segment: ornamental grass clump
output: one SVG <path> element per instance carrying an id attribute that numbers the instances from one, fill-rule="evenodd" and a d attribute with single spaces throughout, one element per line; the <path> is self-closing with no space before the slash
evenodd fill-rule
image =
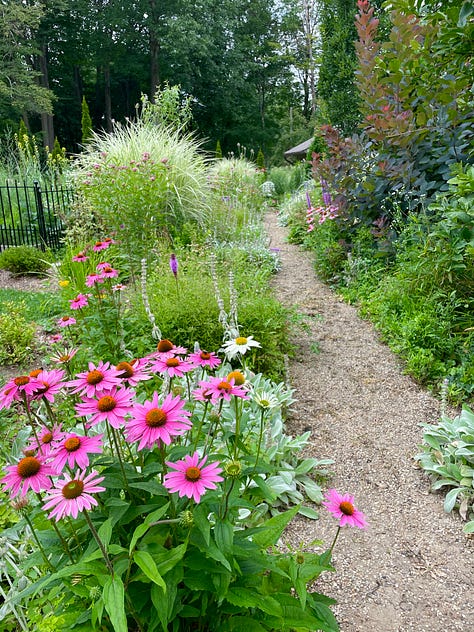
<path id="1" fill-rule="evenodd" d="M 75 163 L 76 182 L 82 197 L 109 232 L 115 232 L 119 237 L 132 261 L 136 264 L 143 257 L 148 257 L 159 241 L 175 239 L 185 224 L 191 224 L 197 229 L 206 226 L 209 213 L 207 201 L 207 169 L 206 160 L 199 150 L 199 143 L 189 135 L 183 137 L 177 130 L 139 121 L 116 126 L 111 134 L 95 134 Z"/>
<path id="2" fill-rule="evenodd" d="M 55 617 L 62 630 L 123 632 L 136 631 L 234 631 L 252 625 L 254 629 L 272 631 L 338 629 L 328 598 L 306 588 L 324 570 L 332 570 L 329 553 L 281 552 L 277 543 L 290 519 L 305 506 L 303 502 L 280 504 L 285 496 L 276 477 L 306 474 L 311 499 L 317 485 L 307 474 L 319 466 L 316 460 L 288 456 L 289 439 L 282 430 L 282 408 L 292 402 L 291 391 L 245 369 L 242 359 L 251 351 L 258 352 L 259 344 L 250 334 L 245 344 L 227 348 L 227 356 L 238 357 L 238 369 L 216 352 L 196 347 L 192 352 L 164 338 L 147 355 L 115 364 L 101 360 L 71 371 L 71 352 L 55 360 L 61 368 L 35 371 L 13 378 L 0 389 L 0 409 L 7 409 L 24 423 L 12 445 L 0 483 L 18 513 L 18 521 L 5 532 L 6 537 L 27 543 L 28 555 L 13 562 L 19 573 L 12 579 L 3 610 L 7 626 L 19 625 L 22 630 L 34 629 L 39 618 Z"/>

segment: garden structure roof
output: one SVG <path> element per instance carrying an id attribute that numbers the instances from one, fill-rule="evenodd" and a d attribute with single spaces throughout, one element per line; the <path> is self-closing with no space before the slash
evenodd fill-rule
<path id="1" fill-rule="evenodd" d="M 312 143 L 315 137 L 311 137 L 311 138 L 291 148 L 284 152 L 284 156 L 287 161 L 292 162 L 296 160 L 300 160 L 305 158 L 308 150 Z"/>

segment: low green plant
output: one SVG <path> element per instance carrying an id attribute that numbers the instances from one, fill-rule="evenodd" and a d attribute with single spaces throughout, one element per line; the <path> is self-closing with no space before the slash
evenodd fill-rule
<path id="1" fill-rule="evenodd" d="M 23 275 L 27 274 L 40 275 L 44 275 L 50 266 L 52 260 L 50 255 L 32 246 L 22 245 L 7 248 L 0 253 L 0 269 L 4 269 L 16 274 Z"/>
<path id="2" fill-rule="evenodd" d="M 464 533 L 474 533 L 474 412 L 469 407 L 464 405 L 461 414 L 452 419 L 444 414 L 437 425 L 423 424 L 424 429 L 422 451 L 416 456 L 421 468 L 427 472 L 432 479 L 432 490 L 448 488 L 444 503 L 444 510 L 449 513 L 457 508 L 462 518 L 468 521 L 464 527 Z"/>
<path id="3" fill-rule="evenodd" d="M 26 306 L 19 302 L 15 303 L 11 302 L 7 302 L 1 306 L 4 313 L 0 313 L 0 362 L 12 364 L 17 363 L 21 363 L 29 357 L 34 346 L 36 326 L 25 319 L 24 314 Z"/>

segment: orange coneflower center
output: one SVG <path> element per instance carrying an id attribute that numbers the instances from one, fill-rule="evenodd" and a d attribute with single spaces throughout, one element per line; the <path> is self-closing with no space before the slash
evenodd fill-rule
<path id="1" fill-rule="evenodd" d="M 175 367 L 179 366 L 180 362 L 179 359 L 175 358 L 170 358 L 166 360 L 166 366 L 169 367 Z"/>
<path id="2" fill-rule="evenodd" d="M 30 377 L 26 376 L 19 376 L 14 379 L 14 382 L 16 386 L 23 386 L 29 383 L 30 381 Z"/>
<path id="3" fill-rule="evenodd" d="M 67 355 L 62 355 L 59 357 L 59 361 L 62 362 L 67 362 L 71 359 L 71 355 L 69 354 L 65 354 Z"/>
<path id="4" fill-rule="evenodd" d="M 104 274 L 105 273 L 109 273 L 113 271 L 113 268 L 112 268 L 108 266 L 103 269 Z"/>
<path id="5" fill-rule="evenodd" d="M 83 491 L 84 487 L 84 483 L 79 480 L 72 480 L 63 487 L 62 492 L 63 497 L 67 499 L 74 499 L 81 495 Z"/>
<path id="6" fill-rule="evenodd" d="M 343 514 L 348 516 L 352 516 L 354 514 L 355 510 L 354 506 L 350 502 L 346 501 L 344 501 L 340 503 L 339 507 Z"/>
<path id="7" fill-rule="evenodd" d="M 43 381 L 41 382 L 43 386 L 40 387 L 36 389 L 36 393 L 38 394 L 42 394 L 46 392 L 47 392 L 51 385 L 48 383 Z"/>
<path id="8" fill-rule="evenodd" d="M 245 382 L 245 377 L 241 371 L 236 370 L 229 373 L 227 377 L 228 380 L 234 379 L 234 384 L 237 386 L 243 385 Z"/>
<path id="9" fill-rule="evenodd" d="M 65 322 L 66 322 L 70 320 L 70 316 L 64 316 L 60 319 Z"/>
<path id="10" fill-rule="evenodd" d="M 160 352 L 167 352 L 172 350 L 173 348 L 173 344 L 170 340 L 166 339 L 161 339 L 163 340 L 160 340 L 157 346 L 157 350 Z"/>
<path id="11" fill-rule="evenodd" d="M 211 354 L 209 352 L 203 351 L 200 354 L 200 358 L 203 360 L 209 360 L 211 358 Z"/>
<path id="12" fill-rule="evenodd" d="M 52 442 L 53 436 L 51 432 L 46 432 L 41 438 L 41 442 L 44 444 L 48 444 Z"/>
<path id="13" fill-rule="evenodd" d="M 87 376 L 86 380 L 89 385 L 95 385 L 99 383 L 103 380 L 105 376 L 104 375 L 101 371 L 95 369 L 95 370 L 90 371 Z"/>
<path id="14" fill-rule="evenodd" d="M 249 340 L 245 337 L 238 337 L 235 339 L 235 343 L 238 345 L 246 345 L 248 341 Z"/>
<path id="15" fill-rule="evenodd" d="M 221 390 L 227 392 L 231 392 L 232 388 L 232 386 L 229 382 L 225 381 L 221 381 L 217 386 L 218 390 Z"/>
<path id="16" fill-rule="evenodd" d="M 76 451 L 80 447 L 81 443 L 80 439 L 77 437 L 71 437 L 65 441 L 64 446 L 67 451 L 70 452 Z"/>
<path id="17" fill-rule="evenodd" d="M 34 457 L 28 456 L 19 461 L 17 468 L 17 474 L 23 478 L 27 478 L 33 476 L 38 473 L 41 467 L 40 461 Z"/>
<path id="18" fill-rule="evenodd" d="M 37 370 L 32 370 L 29 374 L 30 377 L 35 378 L 42 372 L 42 369 L 35 369 Z"/>
<path id="19" fill-rule="evenodd" d="M 163 426 L 166 422 L 167 418 L 167 415 L 165 411 L 159 408 L 153 408 L 148 411 L 145 416 L 145 420 L 148 427 L 152 428 L 159 427 Z"/>
<path id="20" fill-rule="evenodd" d="M 109 396 L 104 396 L 98 400 L 98 404 L 97 404 L 99 412 L 109 412 L 113 410 L 116 406 L 117 402 L 113 397 Z"/>
<path id="21" fill-rule="evenodd" d="M 116 365 L 116 369 L 120 371 L 121 371 L 119 377 L 124 378 L 131 378 L 134 374 L 134 370 L 130 363 L 123 361 Z"/>
<path id="22" fill-rule="evenodd" d="M 186 469 L 185 476 L 186 479 L 191 482 L 195 482 L 201 478 L 201 472 L 200 468 L 192 466 Z"/>

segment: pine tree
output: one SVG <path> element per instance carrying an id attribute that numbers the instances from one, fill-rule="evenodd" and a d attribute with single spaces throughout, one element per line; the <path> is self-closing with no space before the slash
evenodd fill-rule
<path id="1" fill-rule="evenodd" d="M 92 137 L 92 121 L 88 105 L 84 96 L 83 95 L 82 104 L 82 115 L 81 119 L 82 139 L 82 144 L 85 145 Z"/>
<path id="2" fill-rule="evenodd" d="M 217 140 L 215 154 L 216 159 L 222 159 L 223 156 L 221 147 L 220 140 Z"/>

